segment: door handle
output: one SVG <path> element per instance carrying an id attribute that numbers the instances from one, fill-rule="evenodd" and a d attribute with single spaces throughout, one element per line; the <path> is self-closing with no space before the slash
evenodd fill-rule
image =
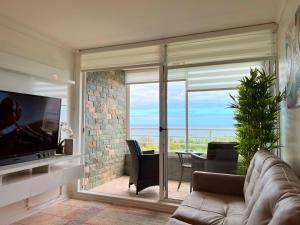
<path id="1" fill-rule="evenodd" d="M 159 130 L 161 132 L 165 130 L 167 130 L 167 129 L 160 127 Z"/>

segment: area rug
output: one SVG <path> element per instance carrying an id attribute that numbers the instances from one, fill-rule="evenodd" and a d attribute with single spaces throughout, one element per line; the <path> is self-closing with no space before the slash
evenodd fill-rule
<path id="1" fill-rule="evenodd" d="M 171 215 L 170 214 L 136 208 L 113 205 L 96 202 L 76 200 L 70 199 L 47 208 L 38 213 L 24 219 L 13 224 L 14 225 L 163 225 L 167 223 L 168 219 Z"/>

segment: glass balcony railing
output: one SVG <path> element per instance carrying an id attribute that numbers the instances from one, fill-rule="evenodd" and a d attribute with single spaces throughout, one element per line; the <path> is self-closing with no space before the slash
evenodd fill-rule
<path id="1" fill-rule="evenodd" d="M 196 151 L 206 152 L 208 143 L 213 141 L 226 142 L 236 141 L 235 134 L 235 128 L 189 128 L 188 149 Z M 150 149 L 159 150 L 159 129 L 156 127 L 130 127 L 130 138 L 138 141 L 142 149 Z M 168 144 L 169 151 L 173 151 L 186 149 L 186 128 L 168 128 L 168 134 L 169 146 Z"/>

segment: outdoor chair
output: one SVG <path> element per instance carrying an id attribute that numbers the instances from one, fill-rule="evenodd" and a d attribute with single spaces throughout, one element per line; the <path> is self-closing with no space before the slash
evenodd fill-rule
<path id="1" fill-rule="evenodd" d="M 180 177 L 177 189 L 178 192 L 180 188 L 182 182 L 183 174 L 184 169 L 189 169 L 189 171 L 192 167 L 190 154 L 187 152 L 177 151 L 179 152 L 176 152 L 179 158 L 180 168 Z M 188 155 L 190 157 L 184 157 L 184 155 Z"/>
<path id="2" fill-rule="evenodd" d="M 136 185 L 136 195 L 142 190 L 148 187 L 153 186 L 159 185 L 159 154 L 154 154 L 154 150 L 142 151 L 137 141 L 135 140 L 126 140 L 128 146 L 131 154 L 131 164 L 129 184 L 129 189 L 132 184 Z"/>

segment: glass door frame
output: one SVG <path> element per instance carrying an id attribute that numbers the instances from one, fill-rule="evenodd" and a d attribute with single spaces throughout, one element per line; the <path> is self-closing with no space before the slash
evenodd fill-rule
<path id="1" fill-rule="evenodd" d="M 266 67 L 270 72 L 273 65 L 276 69 L 277 61 L 271 58 L 258 58 L 237 60 L 223 61 L 203 63 L 188 64 L 172 66 L 167 66 L 167 45 L 165 45 L 164 49 L 162 48 L 163 53 L 161 55 L 165 57 L 161 64 L 160 81 L 160 127 L 165 128 L 160 134 L 160 156 L 162 161 L 160 164 L 160 171 L 163 171 L 162 180 L 163 186 L 160 185 L 161 191 L 160 200 L 163 200 L 171 202 L 173 201 L 177 201 L 177 199 L 173 199 L 168 197 L 168 128 L 167 117 L 168 117 L 167 106 L 168 100 L 167 102 L 168 92 L 167 88 L 168 84 L 168 71 L 174 69 L 194 68 L 195 67 L 209 66 L 227 64 L 231 64 L 247 62 L 255 62 L 259 61 L 263 62 L 267 62 L 270 64 Z M 189 147 L 189 93 L 197 91 L 187 91 L 187 81 L 185 80 L 186 84 L 185 88 L 186 114 L 186 138 L 185 145 L 188 150 Z M 213 88 L 206 91 L 238 90 L 234 88 Z"/>
<path id="2" fill-rule="evenodd" d="M 85 126 L 86 126 L 85 121 L 85 116 L 86 108 L 85 110 L 86 98 L 86 81 L 88 72 L 101 71 L 115 70 L 119 69 L 121 70 L 125 68 L 128 69 L 135 69 L 154 68 L 158 68 L 159 74 L 159 124 L 161 127 L 161 117 L 162 113 L 161 112 L 162 98 L 160 93 L 161 89 L 161 77 L 162 71 L 165 71 L 165 66 L 161 63 L 155 63 L 151 64 L 138 66 L 134 65 L 135 66 L 116 67 L 111 69 L 110 68 L 106 68 L 94 70 L 80 70 L 80 81 L 81 87 L 80 100 L 81 104 L 80 111 L 80 123 L 79 121 L 80 127 L 80 140 L 81 154 L 85 155 L 84 154 L 85 144 L 85 131 L 86 133 Z M 77 193 L 81 193 L 91 195 L 106 196 L 115 197 L 119 199 L 123 199 L 123 196 L 117 196 L 113 194 L 107 193 L 93 193 L 87 190 L 83 190 L 83 179 L 80 179 L 77 183 Z M 130 89 L 128 85 L 126 85 L 126 111 L 127 127 L 129 127 L 130 121 L 129 109 L 130 99 L 129 95 L 130 93 Z M 164 182 L 164 178 L 163 173 L 160 172 L 159 193 L 159 200 L 165 199 Z M 164 162 L 164 158 L 161 153 L 161 147 L 159 147 L 159 171 L 164 171 L 163 162 Z M 161 139 L 162 141 L 161 134 L 162 132 L 159 132 L 159 146 L 161 146 Z M 81 158 L 81 163 L 84 164 L 84 157 Z M 128 139 L 129 131 L 127 131 L 126 135 Z M 144 199 L 140 198 L 139 201 Z M 165 127 L 167 126 L 162 126 Z"/>
<path id="3" fill-rule="evenodd" d="M 159 172 L 160 170 L 159 177 L 159 182 L 160 186 L 159 191 L 159 199 L 164 200 L 168 199 L 168 175 L 167 171 L 168 165 L 167 166 L 168 158 L 168 131 L 167 126 L 168 128 L 167 117 L 167 78 L 168 74 L 167 63 L 167 44 L 160 44 L 161 55 L 159 75 Z"/>

